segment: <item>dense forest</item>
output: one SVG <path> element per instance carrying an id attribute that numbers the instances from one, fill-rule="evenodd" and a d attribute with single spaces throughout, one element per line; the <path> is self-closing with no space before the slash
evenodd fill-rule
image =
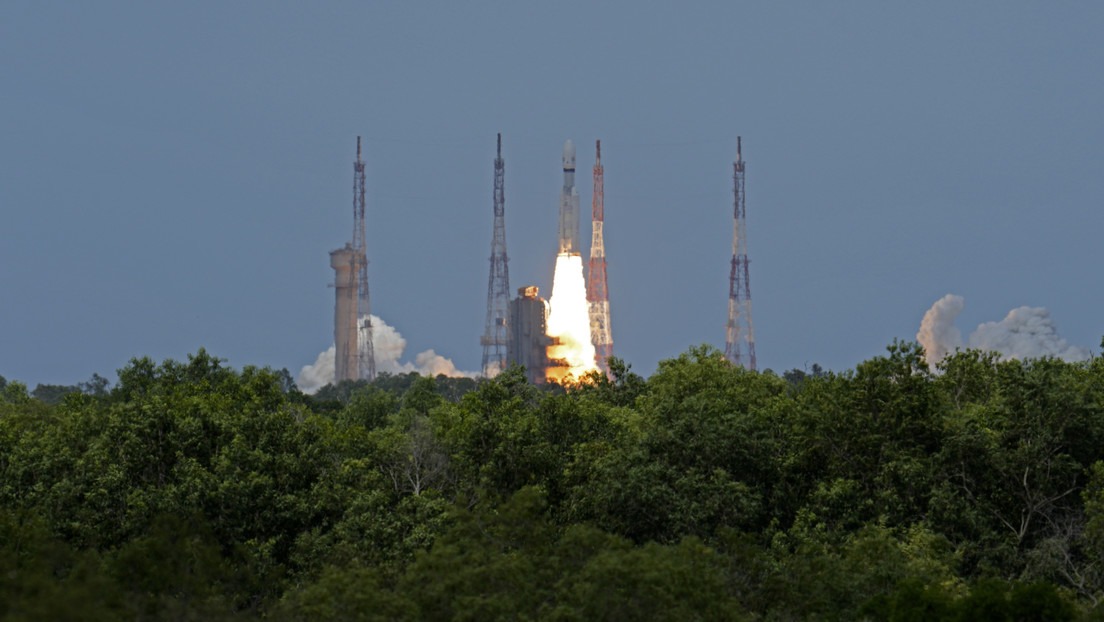
<path id="1" fill-rule="evenodd" d="M 201 349 L 184 362 L 133 359 L 112 384 L 98 375 L 76 387 L 37 387 L 0 379 L 0 618 L 11 620 L 860 620 L 1104 620 L 1104 398 L 1104 359 L 1004 361 L 979 351 L 958 352 L 930 370 L 918 345 L 901 342 L 849 371 L 751 372 L 731 365 L 712 347 L 694 347 L 644 379 L 613 358 L 611 375 L 568 387 L 533 387 L 516 368 L 489 380 L 385 376 L 372 383 L 346 383 L 304 396 L 285 371 L 247 367 L 237 371 Z"/>

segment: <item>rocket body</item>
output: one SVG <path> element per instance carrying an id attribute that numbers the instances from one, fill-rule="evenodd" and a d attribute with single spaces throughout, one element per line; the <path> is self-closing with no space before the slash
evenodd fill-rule
<path id="1" fill-rule="evenodd" d="M 575 148 L 571 140 L 566 140 L 563 151 L 563 166 L 564 182 L 560 197 L 559 218 L 559 233 L 558 254 L 579 254 L 579 199 L 575 184 Z"/>

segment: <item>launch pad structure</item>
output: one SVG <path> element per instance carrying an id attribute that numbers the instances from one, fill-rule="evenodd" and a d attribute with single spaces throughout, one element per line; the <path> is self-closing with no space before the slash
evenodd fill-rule
<path id="1" fill-rule="evenodd" d="M 578 331 L 548 333 L 550 317 L 559 326 L 555 310 L 550 314 L 550 303 L 541 298 L 537 286 L 521 287 L 515 300 L 510 299 L 505 230 L 504 162 L 502 155 L 502 136 L 499 132 L 494 163 L 493 202 L 493 226 L 488 283 L 486 323 L 482 338 L 482 377 L 492 377 L 510 364 L 524 365 L 531 383 L 549 382 L 549 372 L 567 359 L 557 352 L 555 360 L 549 349 L 583 342 L 587 347 L 568 351 L 584 353 L 582 359 L 590 361 L 590 346 L 594 347 L 593 361 L 602 372 L 609 374 L 608 361 L 613 352 L 604 237 L 604 170 L 601 160 L 601 141 L 596 141 L 592 204 L 592 235 L 589 264 L 585 280 L 585 304 L 589 318 L 589 344 L 575 336 Z M 367 266 L 366 237 L 366 175 L 361 140 L 358 135 L 353 188 L 354 223 L 352 241 L 330 252 L 330 263 L 335 275 L 334 339 L 335 343 L 335 382 L 350 380 L 376 380 L 376 370 Z M 736 159 L 733 164 L 733 235 L 724 357 L 734 365 L 756 371 L 755 341 L 752 318 L 746 218 L 745 165 L 742 155 L 742 137 L 737 137 Z M 579 199 L 575 184 L 575 145 L 568 139 L 563 148 L 564 184 L 560 194 L 557 269 L 561 258 L 579 258 Z M 590 364 L 571 363 L 574 369 L 593 370 Z"/>
<path id="2" fill-rule="evenodd" d="M 493 212 L 494 219 L 487 298 L 487 311 L 484 333 L 480 341 L 483 349 L 481 371 L 482 377 L 489 377 L 505 369 L 507 362 L 509 335 L 508 323 L 510 311 L 508 261 L 506 246 L 504 210 L 505 206 L 504 189 L 504 161 L 502 157 L 502 137 L 500 132 L 497 136 L 497 155 L 494 161 Z"/>
<path id="3" fill-rule="evenodd" d="M 752 324 L 749 267 L 747 252 L 745 186 L 745 164 L 742 158 L 741 138 L 737 136 L 737 156 L 734 166 L 733 180 L 734 188 L 734 225 L 730 274 L 730 281 L 726 335 L 725 356 L 732 364 L 756 371 L 755 338 Z"/>
<path id="4" fill-rule="evenodd" d="M 335 369 L 334 382 L 357 379 L 358 352 L 357 343 L 357 303 L 357 284 L 354 253 L 351 243 L 344 247 L 330 252 L 330 263 L 335 273 L 335 297 L 334 328 L 335 350 Z"/>
<path id="5" fill-rule="evenodd" d="M 347 380 L 375 380 L 376 374 L 371 318 L 371 309 L 367 271 L 365 206 L 366 200 L 366 172 L 361 150 L 361 137 L 357 136 L 357 155 L 354 164 L 353 205 L 354 217 L 353 240 L 342 248 L 330 252 L 331 266 L 335 272 L 335 319 L 334 328 L 335 350 L 335 383 Z"/>
<path id="6" fill-rule="evenodd" d="M 547 382 L 547 370 L 551 364 L 547 355 L 548 346 L 553 344 L 554 340 L 547 336 L 547 302 L 539 296 L 539 289 L 535 285 L 519 288 L 517 298 L 510 302 L 508 351 L 507 360 L 509 365 L 520 365 L 524 367 L 527 380 L 532 384 L 542 384 Z"/>
<path id="7" fill-rule="evenodd" d="M 607 266 L 604 248 L 604 169 L 601 163 L 601 141 L 596 140 L 596 158 L 593 170 L 592 217 L 592 236 L 587 283 L 587 293 L 592 343 L 595 348 L 595 361 L 599 369 L 604 373 L 609 374 L 608 360 L 613 354 L 613 344 L 610 320 L 610 311 L 607 282 Z"/>
<path id="8" fill-rule="evenodd" d="M 509 365 L 524 365 L 527 378 L 534 384 L 569 375 L 570 364 L 550 354 L 549 347 L 562 347 L 567 341 L 549 335 L 550 303 L 540 297 L 537 286 L 521 287 L 512 301 L 509 297 L 508 260 L 506 250 L 504 212 L 504 162 L 502 158 L 501 134 L 499 134 L 494 172 L 494 220 L 487 294 L 487 313 L 481 343 L 483 351 L 481 372 L 483 377 L 491 377 Z M 594 362 L 601 371 L 608 373 L 608 357 L 612 355 L 612 344 L 603 231 L 604 222 L 603 171 L 601 160 L 600 141 L 596 141 L 596 161 L 594 169 L 594 196 L 592 202 L 592 238 L 589 267 L 585 280 L 585 319 L 590 345 L 595 346 Z M 573 141 L 566 140 L 562 152 L 563 185 L 560 194 L 558 224 L 557 261 L 566 256 L 580 257 L 579 230 L 579 195 L 575 186 L 576 152 Z"/>

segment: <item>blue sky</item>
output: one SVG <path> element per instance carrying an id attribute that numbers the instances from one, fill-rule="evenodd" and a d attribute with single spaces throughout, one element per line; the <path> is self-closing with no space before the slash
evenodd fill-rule
<path id="1" fill-rule="evenodd" d="M 759 364 L 780 371 L 814 363 L 841 370 L 882 351 L 894 337 L 913 339 L 926 308 L 949 291 L 964 296 L 963 332 L 1021 305 L 1045 306 L 1069 342 L 1096 349 L 1104 332 L 1101 279 L 1104 189 L 1104 5 L 1096 3 L 954 2 L 903 3 L 393 2 L 92 3 L 7 0 L 0 9 L 0 373 L 30 383 L 75 383 L 97 372 L 108 376 L 134 356 L 181 359 L 201 346 L 235 366 L 259 364 L 296 371 L 332 343 L 333 291 L 327 253 L 351 237 L 352 165 L 357 134 L 364 136 L 368 169 L 368 246 L 374 311 L 407 337 L 407 358 L 431 347 L 468 371 L 478 369 L 486 298 L 495 133 L 503 132 L 511 288 L 534 283 L 548 293 L 554 259 L 561 146 L 568 137 L 577 144 L 581 203 L 588 215 L 594 139 L 602 139 L 606 179 L 606 242 L 615 352 L 644 374 L 699 342 L 723 347 L 731 232 L 731 168 L 737 134 L 744 140 L 752 292 Z"/>

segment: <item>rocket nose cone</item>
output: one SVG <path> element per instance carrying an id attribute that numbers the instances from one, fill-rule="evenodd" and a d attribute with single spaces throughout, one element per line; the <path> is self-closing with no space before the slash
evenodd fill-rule
<path id="1" fill-rule="evenodd" d="M 563 160 L 566 167 L 569 163 L 573 168 L 575 161 L 575 147 L 572 141 L 569 139 L 564 143 L 563 154 Z"/>

